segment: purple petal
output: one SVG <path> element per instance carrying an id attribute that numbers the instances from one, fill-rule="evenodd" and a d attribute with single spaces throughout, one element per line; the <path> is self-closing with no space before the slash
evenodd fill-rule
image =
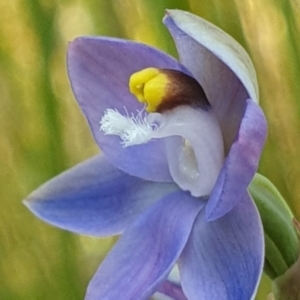
<path id="1" fill-rule="evenodd" d="M 185 246 L 193 225 L 194 221 L 200 210 L 204 206 L 204 201 L 194 198 L 187 193 L 179 191 L 165 197 L 144 214 L 125 231 L 116 245 L 103 262 L 97 271 L 89 286 L 87 293 L 86 300 L 108 299 L 111 300 L 139 300 L 146 299 L 152 295 L 167 276 Z"/>
<path id="2" fill-rule="evenodd" d="M 225 142 L 225 149 L 228 151 L 233 141 L 239 126 L 243 113 L 246 99 L 250 98 L 257 102 L 258 96 L 257 80 L 253 66 L 249 57 L 245 51 L 237 42 L 224 32 L 212 24 L 190 13 L 177 10 L 169 10 L 164 21 L 165 25 L 167 26 L 175 41 L 181 62 L 187 67 L 202 86 L 216 114 L 221 126 Z"/>
<path id="3" fill-rule="evenodd" d="M 82 110 L 88 121 L 96 141 L 110 162 L 128 174 L 140 177 L 144 179 L 155 181 L 171 181 L 165 154 L 163 142 L 158 140 L 141 145 L 123 148 L 119 137 L 111 135 L 105 135 L 100 130 L 99 122 L 103 116 L 105 110 L 109 108 L 117 109 L 122 114 L 137 114 L 137 110 L 143 110 L 143 105 L 137 101 L 133 95 L 129 92 L 128 85 L 129 78 L 132 73 L 147 67 L 152 67 L 176 69 L 186 72 L 188 71 L 175 60 L 169 56 L 155 49 L 142 44 L 111 38 L 98 38 L 85 37 L 78 38 L 70 44 L 68 54 L 68 71 L 73 91 Z"/>
<path id="4" fill-rule="evenodd" d="M 179 261 L 179 265 L 182 287 L 184 292 L 189 300 L 207 299 L 212 300 L 245 300 L 254 299 L 258 283 L 262 272 L 264 257 L 264 252 L 263 231 L 258 212 L 252 200 L 247 193 L 246 193 L 236 207 L 229 213 L 216 221 L 210 222 L 205 222 L 205 217 L 202 211 L 198 217 L 188 242 Z"/>
<path id="5" fill-rule="evenodd" d="M 206 219 L 212 221 L 222 216 L 232 209 L 236 204 L 240 200 L 256 172 L 261 154 L 265 141 L 267 133 L 267 126 L 265 117 L 261 109 L 257 104 L 250 100 L 248 100 L 245 112 L 237 135 L 223 166 L 215 186 L 210 196 L 206 209 Z"/>
<path id="6" fill-rule="evenodd" d="M 36 215 L 43 220 L 51 224 L 77 233 L 95 236 L 107 236 L 121 233 L 134 219 L 156 201 L 177 188 L 174 184 L 156 183 L 147 181 L 128 175 L 117 169 L 105 160 L 103 156 L 99 155 L 84 162 L 74 167 L 51 180 L 32 193 L 25 201 L 25 205 Z"/>

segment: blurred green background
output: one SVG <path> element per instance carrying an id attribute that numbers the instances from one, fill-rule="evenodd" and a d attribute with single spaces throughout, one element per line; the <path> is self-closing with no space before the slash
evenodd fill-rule
<path id="1" fill-rule="evenodd" d="M 112 244 L 112 239 L 101 240 L 73 235 L 44 224 L 28 212 L 21 202 L 26 195 L 48 179 L 99 151 L 96 146 L 71 92 L 67 78 L 65 57 L 68 42 L 80 35 L 103 35 L 128 38 L 144 42 L 176 55 L 171 39 L 161 22 L 165 8 L 177 8 L 191 11 L 218 25 L 238 40 L 247 50 L 252 58 L 258 74 L 262 105 L 269 122 L 269 136 L 260 167 L 260 172 L 270 178 L 283 194 L 294 213 L 300 220 L 300 203 L 298 198 L 300 187 L 300 86 L 300 2 L 296 0 L 181 0 L 130 0 L 62 0 L 58 1 L 36 0 L 0 0 L 0 7 L 0 164 L 1 192 L 0 227 L 0 299 L 7 300 L 71 300 L 82 299 L 89 279 Z M 257 299 L 267 299 L 268 283 L 265 279 Z"/>

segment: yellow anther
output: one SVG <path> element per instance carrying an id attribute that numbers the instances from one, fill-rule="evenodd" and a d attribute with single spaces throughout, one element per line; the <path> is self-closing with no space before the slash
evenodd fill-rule
<path id="1" fill-rule="evenodd" d="M 180 105 L 187 105 L 201 108 L 205 110 L 209 109 L 210 105 L 203 89 L 197 81 L 192 77 L 178 70 L 168 69 L 147 68 L 131 75 L 129 82 L 129 88 L 131 93 L 134 94 L 139 101 L 147 105 L 146 110 L 149 112 L 156 112 L 161 113 L 165 111 L 170 110 Z"/>
<path id="2" fill-rule="evenodd" d="M 135 95 L 138 100 L 139 101 L 147 104 L 146 110 L 149 112 L 155 112 L 158 106 L 160 105 L 167 93 L 167 87 L 170 82 L 170 80 L 166 74 L 164 74 L 162 70 L 154 68 L 147 68 L 142 70 L 131 75 L 129 82 L 129 88 L 131 93 Z"/>

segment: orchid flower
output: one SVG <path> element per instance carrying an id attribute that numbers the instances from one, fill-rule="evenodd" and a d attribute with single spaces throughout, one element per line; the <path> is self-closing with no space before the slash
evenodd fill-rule
<path id="1" fill-rule="evenodd" d="M 233 39 L 218 28 L 193 14 L 177 10 L 169 10 L 163 20 L 175 41 L 181 62 L 156 49 L 140 43 L 108 37 L 81 37 L 70 43 L 68 54 L 68 72 L 72 88 L 80 107 L 88 122 L 96 142 L 101 149 L 102 153 L 74 167 L 51 180 L 35 191 L 24 202 L 32 212 L 46 222 L 76 233 L 99 237 L 122 235 L 102 263 L 90 282 L 86 296 L 86 300 L 136 300 L 149 299 L 156 291 L 175 299 L 245 300 L 254 299 L 262 271 L 264 254 L 263 231 L 258 211 L 246 190 L 256 171 L 266 135 L 266 123 L 264 115 L 258 104 L 258 89 L 254 68 L 245 50 Z M 178 265 L 180 282 L 176 284 L 167 278 L 175 265 Z"/>

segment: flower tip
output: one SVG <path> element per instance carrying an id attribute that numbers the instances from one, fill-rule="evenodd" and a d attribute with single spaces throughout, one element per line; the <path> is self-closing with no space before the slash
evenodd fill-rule
<path id="1" fill-rule="evenodd" d="M 186 11 L 181 10 L 177 9 L 166 9 L 165 11 L 165 15 L 167 16 L 171 16 L 173 14 L 179 14 L 183 13 L 184 14 L 188 14 L 188 12 Z"/>
<path id="2" fill-rule="evenodd" d="M 216 221 L 218 219 L 222 217 L 230 211 L 232 207 L 225 207 L 220 209 L 220 208 L 216 206 L 214 207 L 209 206 L 209 203 L 206 207 L 205 212 L 205 221 L 208 222 Z"/>
<path id="3" fill-rule="evenodd" d="M 35 208 L 34 210 L 36 200 L 35 202 L 35 200 L 30 198 L 29 196 L 28 198 L 27 198 L 22 201 L 23 205 L 27 207 L 31 212 L 35 213 Z"/>
<path id="4" fill-rule="evenodd" d="M 164 22 L 166 18 L 172 18 L 170 19 L 178 18 L 185 16 L 191 16 L 192 14 L 190 12 L 177 9 L 166 9 L 165 11 L 165 15 L 163 20 Z"/>
<path id="5" fill-rule="evenodd" d="M 68 51 L 72 50 L 73 48 L 77 46 L 81 43 L 82 37 L 77 37 L 73 40 L 68 42 Z"/>
<path id="6" fill-rule="evenodd" d="M 174 11 L 174 9 L 166 9 L 165 12 L 165 17 L 169 16 L 173 13 L 171 12 Z"/>
<path id="7" fill-rule="evenodd" d="M 22 201 L 22 204 L 28 208 L 30 207 L 30 201 L 26 199 Z"/>
<path id="8" fill-rule="evenodd" d="M 67 64 L 69 64 L 70 58 L 71 57 L 73 56 L 78 43 L 78 38 L 76 38 L 72 41 L 70 41 L 68 42 L 67 51 Z"/>
<path id="9" fill-rule="evenodd" d="M 170 10 L 165 10 L 165 14 L 162 20 L 162 22 L 165 26 L 167 22 L 167 21 L 170 17 Z"/>
<path id="10" fill-rule="evenodd" d="M 67 56 L 74 55 L 78 55 L 78 54 L 82 55 L 81 52 L 88 48 L 91 44 L 89 42 L 94 39 L 93 38 L 86 36 L 81 36 L 77 37 L 73 40 L 68 42 L 67 55 Z"/>
<path id="11" fill-rule="evenodd" d="M 165 14 L 163 18 L 163 24 L 169 23 L 168 22 L 168 20 L 173 19 L 176 14 L 186 13 L 187 12 L 176 9 L 166 9 L 165 12 Z"/>
<path id="12" fill-rule="evenodd" d="M 30 196 L 29 197 L 23 200 L 22 202 L 30 212 L 40 219 L 46 222 L 51 223 L 49 220 L 49 212 L 51 216 L 51 208 L 48 212 L 49 206 L 47 202 L 48 201 L 42 201 L 44 200 L 34 198 Z"/>
<path id="13" fill-rule="evenodd" d="M 217 216 L 211 212 L 208 212 L 206 209 L 205 214 L 205 220 L 208 224 L 208 222 L 212 222 L 218 219 L 220 217 L 218 216 Z"/>
<path id="14" fill-rule="evenodd" d="M 38 217 L 42 217 L 41 216 L 39 212 L 38 206 L 36 205 L 37 203 L 37 201 L 33 199 L 27 198 L 21 202 L 24 204 L 22 205 L 26 206 L 27 209 L 36 216 Z"/>

